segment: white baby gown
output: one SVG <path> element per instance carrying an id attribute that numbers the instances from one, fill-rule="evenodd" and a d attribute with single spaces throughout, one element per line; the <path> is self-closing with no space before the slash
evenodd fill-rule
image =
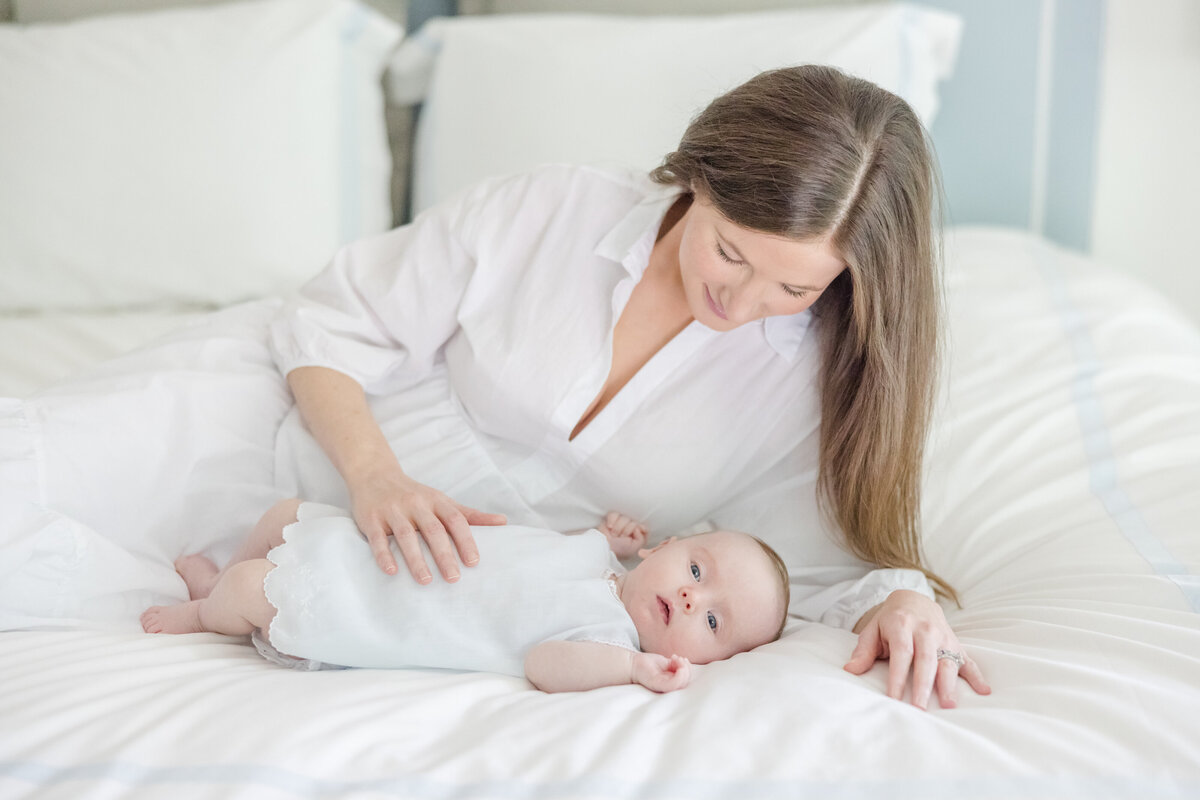
<path id="1" fill-rule="evenodd" d="M 366 668 L 441 668 L 523 675 L 524 655 L 537 643 L 552 640 L 595 641 L 638 650 L 637 630 L 616 593 L 614 579 L 624 572 L 599 531 L 567 536 L 550 530 L 513 525 L 472 528 L 480 554 L 479 566 L 462 568 L 460 581 L 450 584 L 439 578 L 421 587 L 405 571 L 389 576 L 379 568 L 365 539 L 344 509 L 306 502 L 298 510 L 298 521 L 284 529 L 284 544 L 271 550 L 268 558 L 277 565 L 265 578 L 266 596 L 278 610 L 266 638 L 255 637 L 261 651 L 274 661 L 271 648 L 301 661 L 280 660 L 302 669 L 314 669 L 315 663 Z M 402 565 L 398 549 L 392 539 L 393 554 Z"/>

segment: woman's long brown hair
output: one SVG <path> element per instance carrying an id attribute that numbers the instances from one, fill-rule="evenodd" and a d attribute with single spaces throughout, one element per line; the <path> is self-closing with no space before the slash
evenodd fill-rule
<path id="1" fill-rule="evenodd" d="M 829 239 L 848 266 L 813 306 L 822 346 L 819 495 L 824 510 L 840 528 L 853 554 L 880 567 L 921 569 L 939 593 L 958 602 L 954 588 L 923 565 L 919 527 L 923 456 L 935 396 L 941 333 L 939 181 L 935 157 L 924 127 L 905 101 L 873 84 L 824 66 L 802 66 L 766 72 L 713 101 L 689 126 L 680 144 L 650 176 L 657 181 L 704 194 L 727 219 L 744 228 L 800 240 Z"/>

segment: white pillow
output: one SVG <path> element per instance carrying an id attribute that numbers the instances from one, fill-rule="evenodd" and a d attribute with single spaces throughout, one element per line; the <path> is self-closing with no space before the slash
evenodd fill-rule
<path id="1" fill-rule="evenodd" d="M 436 53 L 431 80 L 419 120 L 414 161 L 414 207 L 419 210 L 488 175 L 509 173 L 550 161 L 613 163 L 650 170 L 675 148 L 689 120 L 713 98 L 765 69 L 807 63 L 827 63 L 868 79 L 906 98 L 928 125 L 936 110 L 938 81 L 951 75 L 962 24 L 954 14 L 906 5 L 889 4 L 698 17 L 613 17 L 586 15 L 526 15 L 463 17 L 432 21 L 402 48 L 398 62 L 420 78 L 420 51 Z M 393 81 L 398 92 L 413 93 L 402 73 Z"/>
<path id="2" fill-rule="evenodd" d="M 390 166 L 380 77 L 402 31 L 391 21 L 352 0 L 259 0 L 255 2 L 92 18 L 66 24 L 0 25 L 0 297 L 0 310 L 129 306 L 164 302 L 225 303 L 288 289 L 315 273 L 341 243 L 390 226 Z"/>

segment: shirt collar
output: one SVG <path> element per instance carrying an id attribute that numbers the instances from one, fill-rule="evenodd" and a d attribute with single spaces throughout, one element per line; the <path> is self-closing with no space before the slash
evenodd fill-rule
<path id="1" fill-rule="evenodd" d="M 643 199 L 631 207 L 627 213 L 604 237 L 594 250 L 595 254 L 604 258 L 621 263 L 631 277 L 636 280 L 640 279 L 648 264 L 650 254 L 657 237 L 658 230 L 666 213 L 682 192 L 678 187 L 653 184 L 642 189 L 644 193 Z"/>
<path id="2" fill-rule="evenodd" d="M 601 240 L 593 252 L 600 257 L 620 263 L 635 281 L 640 279 L 648 265 L 649 258 L 664 216 L 682 192 L 678 187 L 651 184 L 643 189 L 645 195 Z M 761 327 L 765 339 L 778 354 L 789 362 L 796 360 L 811 323 L 811 309 L 794 315 L 771 317 L 752 323 Z"/>

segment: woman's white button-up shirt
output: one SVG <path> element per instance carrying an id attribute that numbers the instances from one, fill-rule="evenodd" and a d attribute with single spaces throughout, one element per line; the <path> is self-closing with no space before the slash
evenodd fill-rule
<path id="1" fill-rule="evenodd" d="M 568 436 L 600 391 L 611 369 L 612 329 L 648 263 L 664 215 L 679 194 L 642 176 L 555 165 L 517 176 L 487 181 L 390 232 L 352 244 L 287 304 L 272 328 L 272 345 L 283 373 L 302 366 L 324 366 L 360 381 L 405 470 L 469 506 L 508 513 L 510 522 L 570 530 L 591 527 L 611 509 L 645 521 L 654 539 L 709 524 L 756 533 L 779 551 L 793 573 L 793 613 L 848 628 L 862 613 L 900 587 L 931 593 L 920 572 L 871 569 L 844 551 L 817 511 L 815 493 L 819 415 L 819 354 L 808 312 L 758 321 L 721 334 L 694 321 L 652 357 L 572 441 Z M 344 489 L 295 416 L 280 435 L 280 482 L 316 500 L 345 502 Z"/>

